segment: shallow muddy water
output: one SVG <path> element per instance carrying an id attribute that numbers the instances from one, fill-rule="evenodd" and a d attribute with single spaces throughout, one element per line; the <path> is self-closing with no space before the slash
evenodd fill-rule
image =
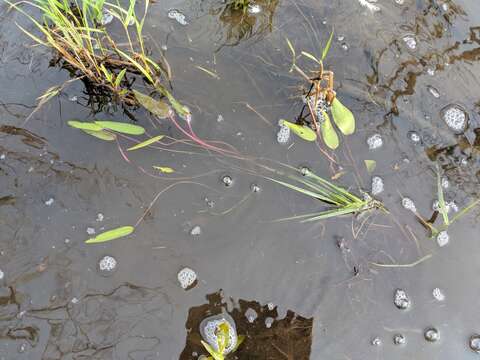
<path id="1" fill-rule="evenodd" d="M 199 137 L 227 142 L 245 155 L 279 161 L 297 168 L 305 166 L 327 179 L 346 173 L 335 181 L 357 193 L 359 188 L 370 191 L 372 176 L 381 176 L 385 189 L 379 195 L 390 214 L 379 211 L 309 223 L 271 221 L 318 210 L 324 205 L 249 172 L 250 164 L 179 146 L 162 150 L 147 148 L 129 155 L 131 163 L 125 162 L 116 145 L 80 133 L 66 124 L 69 118 L 131 120 L 112 104 L 94 116 L 82 83 L 76 81 L 31 116 L 37 99 L 46 89 L 70 79 L 67 71 L 49 65 L 51 52 L 36 46 L 17 28 L 16 22 L 32 29 L 24 17 L 0 5 L 0 275 L 0 359 L 195 359 L 190 342 L 192 318 L 221 290 L 234 319 L 249 305 L 259 313 L 250 332 L 245 321 L 238 327 L 250 337 L 232 358 L 247 359 L 475 359 L 480 355 L 469 348 L 469 337 L 480 332 L 478 239 L 477 208 L 448 228 L 449 243 L 441 248 L 411 212 L 402 207 L 402 197 L 412 198 L 419 213 L 429 219 L 437 196 L 436 161 L 450 183 L 445 196 L 462 208 L 479 195 L 479 112 L 480 2 L 473 0 L 378 0 L 376 13 L 356 0 L 263 2 L 259 14 L 249 14 L 247 25 L 222 14 L 223 1 L 165 1 L 152 2 L 146 23 L 147 44 L 153 49 L 163 48 L 173 73 L 173 93 L 193 110 L 192 125 Z M 293 119 L 301 111 L 301 75 L 289 71 L 292 57 L 284 38 L 289 38 L 297 50 L 319 55 L 333 25 L 336 33 L 325 65 L 335 72 L 336 92 L 357 117 L 357 131 L 335 151 L 333 165 L 315 145 L 293 137 L 287 146 L 276 142 L 279 118 Z M 132 236 L 103 244 L 85 245 L 89 233 L 135 223 L 158 192 L 175 183 L 176 178 L 186 179 L 163 193 Z M 289 344 L 280 331 L 260 330 L 266 316 L 275 317 L 270 327 L 291 326 L 281 319 L 300 318 L 305 329 L 295 346 L 277 349 L 270 343 Z M 468 126 L 460 136 L 441 119 L 446 107 L 454 103 L 467 112 Z M 156 129 L 147 112 L 138 110 L 133 115 L 152 134 L 163 133 L 180 139 L 181 135 L 167 119 Z M 177 273 L 186 266 L 197 273 L 197 285 L 185 292 L 177 282 Z M 171 166 L 177 172 L 159 179 L 144 174 L 138 167 Z M 98 263 L 107 254 L 116 259 L 115 272 L 100 271 Z M 410 304 L 401 310 L 394 302 L 396 288 L 405 290 Z M 366 139 L 379 133 L 384 145 L 371 151 Z M 167 16 L 172 8 L 185 14 L 186 26 Z M 439 331 L 439 341 L 426 341 L 424 331 L 432 327 Z M 256 357 L 254 352 L 263 340 L 270 351 Z M 376 169 L 369 174 L 363 160 L 376 160 Z M 405 344 L 393 344 L 397 334 L 404 335 Z M 226 174 L 234 181 L 229 187 L 221 181 Z M 275 313 L 262 312 L 269 303 L 275 306 Z M 260 191 L 252 192 L 252 184 L 258 185 Z"/>

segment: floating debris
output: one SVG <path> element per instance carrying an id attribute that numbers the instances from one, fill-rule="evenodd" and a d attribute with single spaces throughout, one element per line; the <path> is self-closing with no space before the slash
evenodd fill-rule
<path id="1" fill-rule="evenodd" d="M 415 50 L 417 47 L 417 42 L 415 36 L 411 35 L 406 35 L 402 38 L 406 45 L 410 50 Z"/>
<path id="2" fill-rule="evenodd" d="M 54 202 L 54 198 L 49 198 L 49 199 L 45 201 L 45 205 L 48 206 L 54 205 L 53 204 Z"/>
<path id="3" fill-rule="evenodd" d="M 393 343 L 396 345 L 402 345 L 406 344 L 406 339 L 404 335 L 400 334 L 395 334 L 393 337 Z"/>
<path id="4" fill-rule="evenodd" d="M 372 179 L 371 192 L 374 196 L 379 194 L 383 192 L 384 190 L 384 183 L 382 178 L 378 176 L 373 176 Z"/>
<path id="5" fill-rule="evenodd" d="M 261 191 L 260 185 L 259 187 L 258 185 L 254 183 L 252 184 L 251 185 L 251 191 L 255 193 L 257 193 Z"/>
<path id="6" fill-rule="evenodd" d="M 250 323 L 252 323 L 256 320 L 258 316 L 257 312 L 253 309 L 252 308 L 248 308 L 245 313 L 245 316 Z"/>
<path id="7" fill-rule="evenodd" d="M 105 255 L 105 256 L 101 258 L 98 264 L 98 268 L 101 273 L 105 274 L 109 274 L 116 270 L 117 266 L 117 260 L 113 257 L 109 255 Z"/>
<path id="8" fill-rule="evenodd" d="M 467 113 L 461 106 L 454 104 L 447 106 L 441 110 L 441 117 L 450 129 L 457 133 L 462 133 L 466 129 L 468 121 L 468 117 Z"/>
<path id="9" fill-rule="evenodd" d="M 437 342 L 440 338 L 440 334 L 438 330 L 436 328 L 430 327 L 431 328 L 427 328 L 424 333 L 424 337 L 427 341 L 432 342 Z"/>
<path id="10" fill-rule="evenodd" d="M 446 298 L 445 295 L 441 289 L 437 287 L 433 289 L 432 294 L 435 300 L 440 301 L 438 302 L 443 302 L 445 299 Z"/>
<path id="11" fill-rule="evenodd" d="M 406 209 L 411 211 L 415 213 L 417 212 L 416 207 L 412 199 L 406 197 L 402 199 L 402 206 Z"/>
<path id="12" fill-rule="evenodd" d="M 469 346 L 471 350 L 477 353 L 480 353 L 480 336 L 479 334 L 475 334 L 471 336 L 469 340 Z"/>
<path id="13" fill-rule="evenodd" d="M 167 14 L 168 18 L 175 20 L 181 25 L 185 26 L 189 24 L 188 23 L 186 19 L 186 16 L 180 11 L 176 9 L 170 9 Z"/>
<path id="14" fill-rule="evenodd" d="M 104 10 L 102 14 L 102 17 L 100 21 L 100 24 L 104 26 L 107 25 L 112 22 L 114 17 L 113 16 L 109 11 Z M 76 99 L 74 100 L 70 100 L 72 101 L 76 101 Z"/>
<path id="15" fill-rule="evenodd" d="M 408 139 L 415 144 L 418 144 L 422 142 L 422 138 L 421 138 L 420 134 L 419 134 L 415 131 L 409 131 L 407 134 Z"/>
<path id="16" fill-rule="evenodd" d="M 438 233 L 437 238 L 436 238 L 438 246 L 441 247 L 446 246 L 449 242 L 449 236 L 447 232 L 448 231 L 440 231 L 442 232 Z"/>
<path id="17" fill-rule="evenodd" d="M 247 9 L 248 13 L 253 14 L 258 14 L 262 11 L 262 7 L 258 4 L 253 3 L 249 3 Z"/>
<path id="18" fill-rule="evenodd" d="M 222 177 L 222 181 L 225 186 L 230 187 L 233 183 L 233 178 L 228 175 L 226 175 Z"/>
<path id="19" fill-rule="evenodd" d="M 371 345 L 376 346 L 381 346 L 382 344 L 382 342 L 380 338 L 378 337 L 376 337 L 371 340 Z"/>
<path id="20" fill-rule="evenodd" d="M 396 289 L 395 291 L 394 298 L 394 303 L 397 308 L 402 310 L 406 310 L 411 306 L 411 302 L 405 290 L 400 289 Z"/>
<path id="21" fill-rule="evenodd" d="M 197 225 L 193 227 L 190 232 L 190 235 L 194 236 L 198 236 L 201 235 L 202 231 L 201 227 L 198 225 Z"/>
<path id="22" fill-rule="evenodd" d="M 90 227 L 89 226 L 86 230 L 87 234 L 90 235 L 90 236 L 95 234 L 96 232 L 96 230 L 94 228 Z"/>
<path id="23" fill-rule="evenodd" d="M 429 85 L 428 87 L 427 85 L 427 89 L 428 91 L 433 97 L 438 98 L 440 97 L 440 94 L 438 90 L 434 87 Z"/>
<path id="24" fill-rule="evenodd" d="M 102 222 L 104 219 L 104 215 L 102 213 L 98 213 L 96 219 L 97 222 Z"/>
<path id="25" fill-rule="evenodd" d="M 217 327 L 220 325 L 225 323 L 229 325 L 229 336 L 228 347 L 226 347 L 224 354 L 225 355 L 233 351 L 236 347 L 238 340 L 235 323 L 232 317 L 226 313 L 222 313 L 214 316 L 209 317 L 203 320 L 200 325 L 200 333 L 204 340 L 216 351 L 218 351 L 217 332 Z"/>
<path id="26" fill-rule="evenodd" d="M 281 126 L 280 124 L 280 128 L 278 132 L 277 133 L 277 142 L 280 144 L 284 144 L 288 143 L 290 138 L 291 132 L 289 127 L 283 124 L 283 121 Z"/>
<path id="27" fill-rule="evenodd" d="M 179 282 L 181 287 L 186 290 L 193 286 L 195 283 L 197 279 L 197 275 L 194 270 L 191 269 L 187 267 L 185 267 L 177 274 L 177 278 Z"/>
<path id="28" fill-rule="evenodd" d="M 380 134 L 374 134 L 367 139 L 367 144 L 370 150 L 375 150 L 383 146 L 383 140 Z"/>

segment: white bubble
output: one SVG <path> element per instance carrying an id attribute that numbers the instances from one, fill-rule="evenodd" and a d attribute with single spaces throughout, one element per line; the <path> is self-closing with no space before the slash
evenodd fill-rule
<path id="1" fill-rule="evenodd" d="M 268 318 L 265 318 L 265 325 L 267 328 L 271 328 L 271 327 L 274 322 L 274 318 L 270 317 L 266 317 Z"/>
<path id="2" fill-rule="evenodd" d="M 256 320 L 258 316 L 257 312 L 253 309 L 252 308 L 248 308 L 245 313 L 245 316 L 250 323 L 252 323 Z"/>
<path id="3" fill-rule="evenodd" d="M 54 200 L 53 198 L 49 198 L 49 199 L 45 201 L 45 205 L 48 206 L 49 206 L 53 205 L 54 201 Z"/>
<path id="4" fill-rule="evenodd" d="M 247 11 L 251 14 L 257 14 L 261 12 L 262 11 L 262 7 L 259 4 L 249 3 L 247 9 Z"/>
<path id="5" fill-rule="evenodd" d="M 104 26 L 112 22 L 114 17 L 113 16 L 111 13 L 105 10 L 104 10 L 102 14 L 102 17 L 100 21 L 100 24 Z"/>
<path id="6" fill-rule="evenodd" d="M 168 18 L 175 20 L 180 24 L 184 26 L 188 25 L 188 23 L 186 19 L 186 17 L 183 13 L 176 9 L 170 9 L 167 14 Z"/>
<path id="7" fill-rule="evenodd" d="M 383 140 L 380 134 L 374 134 L 367 139 L 367 144 L 370 150 L 375 150 L 383 146 Z"/>
<path id="8" fill-rule="evenodd" d="M 222 181 L 224 184 L 224 185 L 228 187 L 232 185 L 233 183 L 233 179 L 228 175 L 226 175 L 222 177 Z"/>
<path id="9" fill-rule="evenodd" d="M 417 46 L 417 42 L 415 37 L 412 35 L 405 35 L 403 38 L 403 40 L 407 46 L 410 50 L 415 50 Z"/>
<path id="10" fill-rule="evenodd" d="M 446 246 L 449 242 L 449 236 L 447 232 L 448 231 L 441 231 L 437 236 L 436 241 L 437 239 L 437 244 L 441 247 Z"/>
<path id="11" fill-rule="evenodd" d="M 444 301 L 446 297 L 445 296 L 445 295 L 441 289 L 437 287 L 433 289 L 432 294 L 435 300 L 439 301 L 440 302 Z"/>
<path id="12" fill-rule="evenodd" d="M 96 219 L 97 222 L 102 222 L 104 219 L 104 215 L 102 213 L 98 213 Z"/>
<path id="13" fill-rule="evenodd" d="M 471 350 L 477 353 L 480 353 L 480 335 L 476 334 L 474 335 L 472 335 L 469 340 L 469 345 Z"/>
<path id="14" fill-rule="evenodd" d="M 90 227 L 89 226 L 86 230 L 87 234 L 90 235 L 94 235 L 96 232 L 94 228 Z"/>
<path id="15" fill-rule="evenodd" d="M 411 302 L 405 290 L 400 289 L 396 289 L 394 296 L 394 303 L 397 308 L 402 310 L 406 310 L 407 309 L 411 306 Z"/>
<path id="16" fill-rule="evenodd" d="M 376 5 L 371 3 L 372 2 L 377 2 L 375 1 L 370 1 L 370 2 L 366 0 L 358 0 L 361 6 L 365 7 L 366 8 L 373 13 L 376 12 L 380 11 L 380 7 Z"/>
<path id="17" fill-rule="evenodd" d="M 79 299 L 75 297 L 74 296 L 71 300 L 71 303 L 75 304 L 79 303 Z"/>
<path id="18" fill-rule="evenodd" d="M 1 269 L 0 271 L 0 281 L 3 280 L 5 275 L 3 271 Z"/>
<path id="19" fill-rule="evenodd" d="M 441 110 L 441 116 L 444 121 L 450 129 L 451 129 L 455 132 L 460 133 L 464 131 L 467 127 L 468 117 L 466 111 L 458 105 L 450 105 Z"/>
<path id="20" fill-rule="evenodd" d="M 382 344 L 382 342 L 380 338 L 379 337 L 375 337 L 375 338 L 371 340 L 371 344 L 374 346 L 381 346 Z"/>
<path id="21" fill-rule="evenodd" d="M 194 284 L 197 279 L 197 275 L 194 270 L 191 269 L 187 267 L 185 267 L 177 274 L 177 278 L 180 284 L 180 285 L 183 289 L 187 289 Z"/>
<path id="22" fill-rule="evenodd" d="M 116 259 L 114 257 L 107 255 L 100 259 L 98 266 L 99 270 L 103 272 L 110 272 L 116 269 L 117 263 Z"/>
<path id="23" fill-rule="evenodd" d="M 404 208 L 413 212 L 417 212 L 416 207 L 412 199 L 406 197 L 402 199 L 402 205 Z"/>
<path id="24" fill-rule="evenodd" d="M 285 144 L 289 142 L 291 131 L 290 133 L 290 128 L 284 125 L 282 125 L 277 133 L 277 142 L 280 144 Z"/>
<path id="25" fill-rule="evenodd" d="M 198 236 L 202 234 L 201 233 L 202 231 L 200 226 L 198 225 L 197 225 L 193 227 L 190 232 L 190 235 L 194 236 Z"/>
<path id="26" fill-rule="evenodd" d="M 427 341 L 431 342 L 435 342 L 439 340 L 440 339 L 440 335 L 439 331 L 435 328 L 431 327 L 433 328 L 427 328 L 424 333 L 424 337 Z"/>
<path id="27" fill-rule="evenodd" d="M 393 341 L 395 345 L 402 345 L 406 344 L 406 339 L 404 335 L 400 334 L 395 334 L 393 338 Z"/>
<path id="28" fill-rule="evenodd" d="M 445 189 L 449 188 L 449 182 L 448 178 L 444 177 L 442 177 L 441 180 L 441 185 L 443 189 Z"/>
<path id="29" fill-rule="evenodd" d="M 427 85 L 427 89 L 432 96 L 436 98 L 439 98 L 440 96 L 440 94 L 438 90 L 434 87 L 429 85 L 428 87 Z"/>
<path id="30" fill-rule="evenodd" d="M 371 187 L 372 189 L 371 191 L 374 196 L 379 194 L 383 192 L 384 190 L 384 183 L 382 178 L 377 176 L 374 176 L 372 179 L 372 183 Z"/>

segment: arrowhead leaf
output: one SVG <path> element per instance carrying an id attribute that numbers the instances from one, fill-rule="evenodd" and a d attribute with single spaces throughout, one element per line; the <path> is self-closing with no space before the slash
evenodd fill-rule
<path id="1" fill-rule="evenodd" d="M 353 115 L 351 111 L 346 107 L 335 97 L 332 103 L 331 110 L 333 117 L 334 122 L 340 130 L 344 135 L 350 135 L 354 133 L 355 129 L 355 120 Z"/>
<path id="2" fill-rule="evenodd" d="M 323 111 L 322 112 L 324 119 L 324 120 L 320 125 L 320 129 L 324 143 L 331 149 L 334 150 L 339 146 L 339 139 L 337 134 L 333 126 L 327 113 Z"/>
<path id="3" fill-rule="evenodd" d="M 107 129 L 115 131 L 121 133 L 132 135 L 141 135 L 146 131 L 143 127 L 136 125 L 126 123 L 111 121 L 95 121 L 95 125 L 96 124 L 104 129 Z"/>
<path id="4" fill-rule="evenodd" d="M 117 228 L 110 230 L 109 230 L 98 235 L 85 241 L 85 243 L 90 244 L 102 243 L 105 242 L 113 240 L 130 235 L 134 230 L 134 227 L 130 226 L 124 226 L 122 227 Z"/>
<path id="5" fill-rule="evenodd" d="M 292 130 L 295 134 L 304 140 L 309 141 L 315 141 L 317 137 L 317 134 L 310 128 L 306 126 L 302 126 L 300 125 L 294 124 L 285 120 L 281 120 L 281 124 L 286 126 Z"/>

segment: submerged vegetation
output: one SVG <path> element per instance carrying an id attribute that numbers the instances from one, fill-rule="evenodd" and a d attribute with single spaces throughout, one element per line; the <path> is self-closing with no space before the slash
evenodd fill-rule
<path id="1" fill-rule="evenodd" d="M 297 53 L 291 41 L 287 37 L 286 41 L 292 55 L 292 65 L 290 71 L 296 70 L 309 84 L 309 89 L 303 93 L 304 106 L 296 120 L 296 124 L 304 128 L 303 132 L 293 131 L 298 135 L 309 142 L 317 139 L 312 137 L 307 129 L 312 129 L 315 133 L 320 135 L 327 147 L 333 150 L 339 147 L 340 141 L 338 135 L 330 119 L 329 111 L 333 118 L 333 122 L 343 135 L 352 135 L 355 131 L 355 119 L 351 111 L 345 106 L 338 99 L 334 90 L 334 72 L 329 70 L 324 70 L 324 62 L 330 49 L 333 37 L 333 30 L 319 58 L 303 50 L 300 55 L 307 58 L 315 63 L 317 68 L 314 70 L 306 72 L 297 65 Z M 306 75 L 313 72 L 313 76 Z M 308 137 L 302 136 L 308 133 Z"/>

